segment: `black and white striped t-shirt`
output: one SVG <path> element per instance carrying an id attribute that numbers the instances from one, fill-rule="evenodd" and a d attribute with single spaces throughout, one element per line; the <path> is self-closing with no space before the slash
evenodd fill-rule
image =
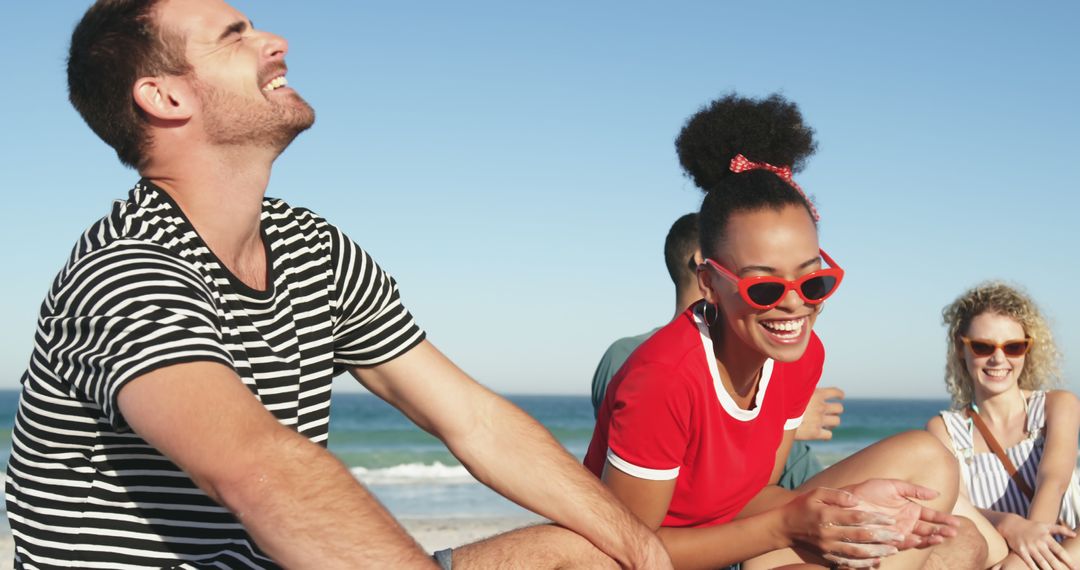
<path id="1" fill-rule="evenodd" d="M 331 378 L 347 368 L 385 363 L 415 346 L 425 337 L 400 301 L 395 281 L 339 230 L 309 211 L 270 198 L 263 202 L 262 227 L 268 262 L 267 291 L 254 291 L 235 278 L 206 246 L 181 211 L 165 192 L 144 179 L 104 218 L 85 231 L 43 303 L 15 426 L 6 487 L 8 515 L 16 542 L 16 567 L 35 568 L 277 568 L 257 547 L 234 516 L 202 493 L 182 471 L 131 431 L 117 408 L 117 394 L 127 382 L 155 369 L 183 362 L 212 361 L 229 365 L 278 421 L 324 446 L 328 435 Z"/>

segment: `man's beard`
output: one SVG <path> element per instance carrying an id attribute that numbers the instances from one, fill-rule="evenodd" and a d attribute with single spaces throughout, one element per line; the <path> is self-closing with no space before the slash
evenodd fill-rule
<path id="1" fill-rule="evenodd" d="M 210 142 L 218 145 L 259 146 L 281 152 L 302 132 L 314 123 L 314 111 L 295 91 L 289 95 L 290 100 L 280 101 L 262 101 L 247 99 L 236 94 L 199 82 L 197 90 L 204 113 L 204 128 Z"/>

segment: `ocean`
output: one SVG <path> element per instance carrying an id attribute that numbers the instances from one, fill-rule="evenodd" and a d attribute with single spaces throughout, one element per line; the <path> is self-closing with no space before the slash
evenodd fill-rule
<path id="1" fill-rule="evenodd" d="M 374 494 L 398 517 L 421 518 L 515 516 L 525 511 L 476 482 L 438 440 L 416 427 L 395 409 L 377 398 L 367 394 L 345 393 L 333 395 L 329 447 Z M 929 418 L 948 405 L 946 400 L 851 399 L 844 400 L 845 412 L 832 440 L 810 443 L 824 465 L 831 464 L 889 435 L 922 427 Z M 593 430 L 594 420 L 589 396 L 512 396 L 507 397 L 547 427 L 568 451 L 580 459 L 584 456 Z M 0 390 L 0 458 L 5 466 L 10 452 L 10 435 L 18 400 L 18 390 Z"/>

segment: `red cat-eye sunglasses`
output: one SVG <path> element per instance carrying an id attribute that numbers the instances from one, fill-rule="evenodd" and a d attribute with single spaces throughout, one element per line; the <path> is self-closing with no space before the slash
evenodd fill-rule
<path id="1" fill-rule="evenodd" d="M 752 307 L 763 310 L 770 309 L 780 304 L 788 291 L 794 290 L 803 301 L 809 304 L 821 303 L 834 293 L 843 279 L 844 272 L 825 251 L 819 250 L 820 255 L 830 267 L 811 272 L 794 280 L 789 280 L 773 276 L 754 276 L 741 278 L 711 259 L 706 258 L 701 266 L 708 264 L 714 268 L 723 276 L 736 284 L 741 297 Z"/>

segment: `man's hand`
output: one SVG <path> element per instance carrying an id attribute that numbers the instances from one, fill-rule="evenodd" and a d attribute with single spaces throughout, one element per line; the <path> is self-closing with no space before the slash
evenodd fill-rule
<path id="1" fill-rule="evenodd" d="M 896 520 L 892 528 L 904 536 L 903 541 L 898 545 L 900 550 L 911 548 L 921 548 L 938 544 L 946 537 L 956 536 L 957 532 L 955 527 L 958 523 L 955 517 L 918 504 L 911 499 L 934 499 L 939 493 L 935 490 L 894 479 L 871 479 L 862 483 L 843 488 L 860 499 L 857 509 L 886 514 Z"/>
<path id="2" fill-rule="evenodd" d="M 796 431 L 795 440 L 830 440 L 832 436 L 832 429 L 841 423 L 840 417 L 844 410 L 842 403 L 829 400 L 843 400 L 844 392 L 836 387 L 825 387 L 816 389 L 807 407 L 801 424 Z"/>

